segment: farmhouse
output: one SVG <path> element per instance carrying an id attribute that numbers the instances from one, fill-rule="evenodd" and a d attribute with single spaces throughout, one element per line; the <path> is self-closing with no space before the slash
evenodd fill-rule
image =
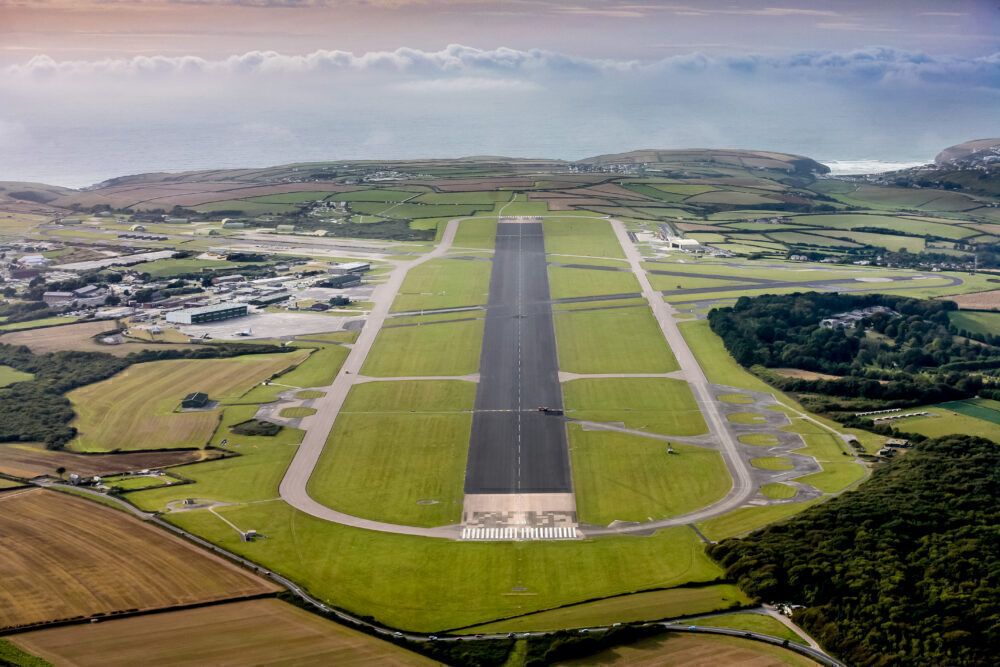
<path id="1" fill-rule="evenodd" d="M 208 395 L 203 392 L 194 392 L 184 397 L 181 402 L 181 408 L 186 409 L 195 409 L 204 408 L 208 403 Z"/>
<path id="2" fill-rule="evenodd" d="M 224 320 L 246 316 L 248 312 L 247 304 L 224 303 L 219 304 L 170 312 L 166 315 L 167 322 L 182 324 L 199 324 Z"/>

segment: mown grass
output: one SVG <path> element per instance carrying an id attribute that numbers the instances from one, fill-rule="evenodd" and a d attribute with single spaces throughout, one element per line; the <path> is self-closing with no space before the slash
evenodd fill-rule
<path id="1" fill-rule="evenodd" d="M 716 584 L 707 586 L 677 588 L 637 593 L 565 607 L 468 628 L 465 632 L 484 633 L 495 633 L 538 631 L 549 631 L 636 622 L 653 621 L 687 615 L 696 614 L 750 604 L 750 600 L 733 584 Z"/>
<path id="2" fill-rule="evenodd" d="M 697 619 L 697 624 L 713 627 L 730 628 L 749 631 L 784 639 L 805 645 L 806 643 L 798 634 L 776 619 L 768 615 L 757 613 L 748 612 L 744 613 L 722 614 Z"/>
<path id="3" fill-rule="evenodd" d="M 811 485 L 826 493 L 835 493 L 866 477 L 866 469 L 856 461 L 848 445 L 837 436 L 813 422 L 799 418 L 792 418 L 792 425 L 786 426 L 783 430 L 800 434 L 806 444 L 806 448 L 796 449 L 795 453 L 813 457 L 822 466 L 822 471 L 797 478 L 796 481 Z"/>
<path id="4" fill-rule="evenodd" d="M 667 373 L 680 368 L 647 306 L 593 311 L 556 311 L 554 319 L 560 370 L 581 373 Z"/>
<path id="5" fill-rule="evenodd" d="M 766 416 L 759 413 L 745 412 L 728 413 L 727 418 L 731 423 L 749 425 L 762 424 L 766 423 Z"/>
<path id="6" fill-rule="evenodd" d="M 750 396 L 742 394 L 724 394 L 717 397 L 719 401 L 734 404 L 749 404 L 754 402 L 754 399 Z"/>
<path id="7" fill-rule="evenodd" d="M 608 221 L 567 216 L 561 217 L 546 218 L 543 222 L 546 252 L 550 254 L 620 258 L 624 257 L 624 253 Z"/>
<path id="8" fill-rule="evenodd" d="M 692 436 L 707 432 L 707 427 L 689 386 L 685 381 L 665 378 L 610 378 L 606 379 L 580 379 L 563 383 L 564 404 L 568 415 L 574 419 L 603 422 L 620 422 L 630 429 L 644 430 L 667 435 Z"/>
<path id="9" fill-rule="evenodd" d="M 667 529 L 645 538 L 613 537 L 579 541 L 546 541 L 511 543 L 466 543 L 360 530 L 316 519 L 279 501 L 215 509 L 244 530 L 252 527 L 268 538 L 247 544 L 228 526 L 205 510 L 167 515 L 172 522 L 295 580 L 323 601 L 356 613 L 366 614 L 392 626 L 429 632 L 472 625 L 590 599 L 650 588 L 674 587 L 684 583 L 714 581 L 722 570 L 708 558 L 698 537 L 687 527 Z"/>
<path id="10" fill-rule="evenodd" d="M 706 320 L 699 320 L 679 323 L 679 328 L 710 382 L 759 392 L 772 393 L 772 389 L 765 383 L 743 369 L 727 351 L 720 338 L 711 331 L 709 324 Z"/>
<path id="11" fill-rule="evenodd" d="M 73 390 L 68 395 L 78 416 L 73 423 L 80 433 L 70 444 L 69 448 L 79 451 L 133 450 L 204 446 L 216 427 L 219 417 L 219 410 L 175 412 L 184 396 L 195 391 L 206 392 L 212 400 L 224 400 L 241 396 L 252 386 L 300 361 L 308 352 L 301 351 L 286 354 L 250 355 L 228 359 L 158 361 L 133 365 L 110 379 Z"/>
<path id="12" fill-rule="evenodd" d="M 369 382 L 353 388 L 333 429 L 309 484 L 310 494 L 320 502 L 346 513 L 389 522 L 425 526 L 443 525 L 460 520 L 463 497 L 463 486 L 476 384 L 458 381 Z"/>
<path id="13" fill-rule="evenodd" d="M 486 304 L 488 297 L 492 262 L 454 259 L 436 259 L 424 263 L 409 271 L 398 295 L 392 305 L 392 312 L 399 312 Z"/>
<path id="14" fill-rule="evenodd" d="M 966 415 L 937 406 L 920 408 L 921 410 L 930 412 L 931 416 L 904 419 L 894 422 L 894 426 L 901 431 L 917 433 L 933 438 L 956 434 L 973 435 L 985 438 L 1000 443 L 1000 427 L 989 421 Z"/>
<path id="15" fill-rule="evenodd" d="M 640 292 L 640 287 L 632 272 L 571 268 L 555 266 L 549 266 L 548 271 L 549 284 L 551 298 L 555 299 L 597 295 L 636 293 Z"/>
<path id="16" fill-rule="evenodd" d="M 761 486 L 759 491 L 766 497 L 773 499 L 787 499 L 792 498 L 799 492 L 796 488 L 786 484 L 778 483 L 769 483 Z"/>
<path id="17" fill-rule="evenodd" d="M 493 249 L 495 245 L 496 228 L 498 222 L 496 217 L 477 217 L 461 221 L 453 243 L 453 248 L 470 248 Z"/>
<path id="18" fill-rule="evenodd" d="M 751 465 L 757 468 L 776 471 L 791 470 L 795 467 L 792 461 L 784 457 L 776 456 L 770 457 L 760 457 L 751 459 Z"/>
<path id="19" fill-rule="evenodd" d="M 279 413 L 281 417 L 288 418 L 301 418 L 310 416 L 318 412 L 313 408 L 299 406 L 297 407 L 290 407 L 282 409 Z"/>
<path id="20" fill-rule="evenodd" d="M 788 503 L 740 508 L 704 522 L 697 524 L 699 528 L 705 536 L 714 541 L 739 536 L 761 527 L 790 517 L 806 509 L 818 501 L 812 501 Z"/>
<path id="21" fill-rule="evenodd" d="M 754 446 L 774 446 L 780 443 L 775 435 L 767 433 L 749 433 L 738 436 L 738 438 L 741 443 Z"/>
<path id="22" fill-rule="evenodd" d="M 362 374 L 371 376 L 384 377 L 453 375 L 464 375 L 477 372 L 479 363 L 484 325 L 483 320 L 466 321 L 382 329 L 362 369 Z"/>
<path id="23" fill-rule="evenodd" d="M 606 526 L 614 521 L 643 521 L 679 515 L 697 509 L 723 497 L 731 487 L 731 478 L 719 453 L 710 449 L 671 443 L 674 454 L 667 453 L 668 442 L 608 431 L 586 431 L 573 424 L 569 429 L 571 462 L 580 521 Z"/>

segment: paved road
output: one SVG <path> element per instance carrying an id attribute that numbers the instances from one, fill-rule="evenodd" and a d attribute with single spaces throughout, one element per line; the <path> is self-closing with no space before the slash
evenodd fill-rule
<path id="1" fill-rule="evenodd" d="M 845 278 L 824 280 L 816 279 L 805 281 L 786 281 L 759 280 L 733 285 L 667 290 L 660 292 L 664 295 L 726 293 L 730 292 L 794 287 L 811 288 L 820 288 L 852 284 L 858 287 L 854 290 L 840 290 L 844 291 L 858 291 L 877 290 L 881 285 L 893 290 L 904 289 L 915 289 L 923 286 L 920 282 L 926 277 L 922 276 L 897 276 L 884 281 L 866 281 L 853 278 Z M 963 279 L 952 276 L 935 276 L 949 279 L 949 284 L 940 287 L 958 286 L 963 283 Z M 911 282 L 916 284 L 909 286 L 899 287 L 894 284 L 900 282 Z M 728 277 L 703 275 L 699 274 L 684 274 L 702 277 L 717 277 L 732 280 Z"/>
<path id="2" fill-rule="evenodd" d="M 457 538 L 460 533 L 458 526 L 428 528 L 400 525 L 366 519 L 340 512 L 315 501 L 307 492 L 307 484 L 325 446 L 336 447 L 336 442 L 327 443 L 328 436 L 352 386 L 358 381 L 359 373 L 388 314 L 392 302 L 399 290 L 409 270 L 425 262 L 443 255 L 450 249 L 458 229 L 459 219 L 449 221 L 439 244 L 430 252 L 414 260 L 400 263 L 389 273 L 386 281 L 377 287 L 373 296 L 374 305 L 340 372 L 330 386 L 325 389 L 326 395 L 313 403 L 318 413 L 302 420 L 306 433 L 280 485 L 279 492 L 282 499 L 297 509 L 313 516 L 345 525 L 379 531 L 438 538 Z"/>
<path id="3" fill-rule="evenodd" d="M 720 445 L 720 451 L 733 479 L 733 486 L 727 496 L 717 503 L 693 512 L 673 518 L 620 527 L 592 528 L 583 531 L 588 535 L 597 535 L 636 532 L 702 521 L 742 506 L 756 492 L 749 465 L 742 455 L 735 437 L 728 429 L 726 419 L 712 393 L 708 379 L 680 331 L 673 316 L 674 310 L 663 299 L 660 293 L 653 289 L 647 276 L 641 265 L 643 258 L 629 237 L 624 222 L 611 220 L 612 226 L 661 330 L 687 379 L 709 428 L 710 433 Z"/>
<path id="4" fill-rule="evenodd" d="M 548 283 L 542 224 L 538 223 L 500 223 L 497 227 L 495 250 L 480 363 L 480 376 L 473 419 L 465 486 L 465 494 L 528 493 L 561 493 L 572 491 L 565 426 L 561 419 L 538 412 L 537 406 L 563 408 Z"/>

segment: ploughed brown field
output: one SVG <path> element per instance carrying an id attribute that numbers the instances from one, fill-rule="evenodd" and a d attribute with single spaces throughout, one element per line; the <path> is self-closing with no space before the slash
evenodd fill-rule
<path id="1" fill-rule="evenodd" d="M 131 610 L 148 610 L 271 593 L 280 587 L 123 512 L 65 494 L 36 488 L 0 492 L 0 629 L 44 622 Z"/>
<path id="2" fill-rule="evenodd" d="M 121 356 L 147 349 L 160 350 L 171 348 L 189 348 L 194 346 L 187 344 L 145 343 L 130 341 L 115 345 L 100 344 L 95 337 L 119 330 L 120 326 L 113 320 L 104 321 L 77 323 L 37 329 L 12 332 L 0 336 L 0 343 L 15 345 L 26 345 L 34 354 L 41 354 L 68 350 L 98 352 Z"/>
<path id="3" fill-rule="evenodd" d="M 943 297 L 943 299 L 956 302 L 961 309 L 982 310 L 1000 310 L 1000 290 L 993 290 L 991 291 Z"/>
<path id="4" fill-rule="evenodd" d="M 432 665 L 436 663 L 392 644 L 326 620 L 289 604 L 273 599 L 264 599 L 144 616 L 117 619 L 104 622 L 39 630 L 6 637 L 22 649 L 60 665 L 115 667 L 129 667 L 139 664 L 185 666 L 316 665 L 335 665 L 339 667 Z"/>
<path id="5" fill-rule="evenodd" d="M 219 450 L 189 450 L 108 454 L 78 454 L 65 451 L 48 450 L 39 444 L 0 444 L 0 472 L 13 476 L 28 479 L 43 475 L 58 476 L 57 468 L 64 467 L 66 476 L 74 473 L 81 476 L 106 475 L 187 464 L 219 458 L 223 453 Z"/>

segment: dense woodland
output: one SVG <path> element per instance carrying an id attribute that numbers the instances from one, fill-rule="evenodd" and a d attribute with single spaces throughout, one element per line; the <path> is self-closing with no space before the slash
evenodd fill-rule
<path id="1" fill-rule="evenodd" d="M 873 666 L 904 665 L 994 665 L 1000 642 L 1000 448 L 987 440 L 966 436 L 952 436 L 922 443 L 904 456 L 876 470 L 872 478 L 857 489 L 806 511 L 785 523 L 773 525 L 740 540 L 727 540 L 708 549 L 747 593 L 766 601 L 789 601 L 807 606 L 794 618 L 829 650 L 850 664 Z"/>
<path id="2" fill-rule="evenodd" d="M 27 442 L 44 442 L 48 448 L 60 448 L 75 437 L 76 429 L 69 425 L 75 415 L 70 403 L 64 394 L 73 389 L 109 378 L 135 363 L 168 359 L 189 359 L 226 358 L 241 355 L 292 351 L 292 349 L 269 345 L 237 345 L 207 344 L 189 349 L 146 350 L 120 357 L 98 352 L 65 351 L 37 355 L 32 353 L 28 347 L 0 344 L 0 365 L 6 365 L 35 376 L 32 380 L 16 383 L 0 389 L 0 442 L 20 441 Z"/>
<path id="3" fill-rule="evenodd" d="M 744 366 L 771 368 L 790 367 L 832 375 L 838 379 L 798 379 L 760 372 L 767 380 L 785 390 L 854 400 L 849 409 L 938 402 L 992 392 L 989 386 L 1000 367 L 1000 348 L 956 336 L 947 314 L 957 308 L 953 302 L 915 299 L 883 295 L 853 295 L 813 292 L 739 299 L 733 307 L 717 309 L 708 314 L 711 327 L 723 340 L 730 353 Z M 839 313 L 881 305 L 894 313 L 877 313 L 860 321 L 855 328 L 823 328 L 820 322 Z M 804 401 L 813 409 L 829 408 L 830 402 Z"/>

